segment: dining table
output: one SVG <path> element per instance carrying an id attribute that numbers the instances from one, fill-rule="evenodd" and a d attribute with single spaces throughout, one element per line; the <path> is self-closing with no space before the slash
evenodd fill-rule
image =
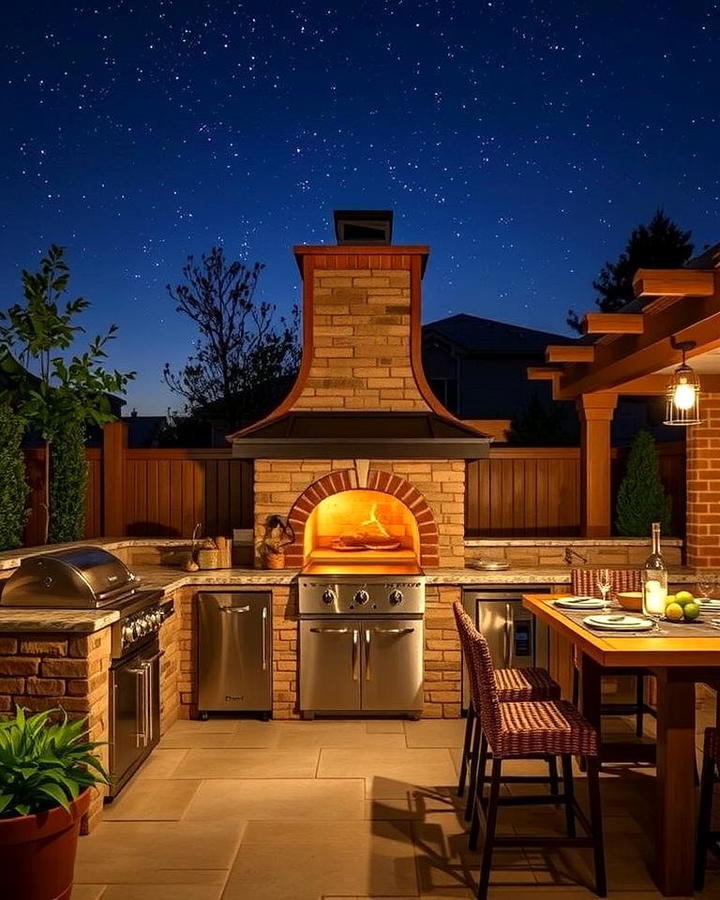
<path id="1" fill-rule="evenodd" d="M 551 635 L 559 637 L 558 645 L 568 649 L 574 645 L 580 671 L 580 708 L 585 717 L 601 733 L 601 680 L 605 670 L 618 667 L 648 670 L 655 678 L 657 686 L 657 729 L 655 745 L 631 748 L 600 738 L 600 756 L 603 763 L 629 760 L 645 753 L 645 761 L 654 761 L 656 766 L 655 861 L 654 880 L 664 896 L 691 896 L 693 892 L 694 847 L 696 828 L 696 738 L 695 729 L 696 685 L 701 682 L 716 687 L 720 682 L 720 628 L 712 623 L 720 618 L 720 612 L 702 611 L 700 621 L 678 623 L 658 622 L 647 632 L 597 630 L 586 624 L 581 611 L 564 609 L 554 603 L 561 595 L 524 594 L 522 604 L 550 629 Z"/>

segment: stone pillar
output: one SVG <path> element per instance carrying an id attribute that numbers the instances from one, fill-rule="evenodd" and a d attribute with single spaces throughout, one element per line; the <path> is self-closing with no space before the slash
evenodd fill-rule
<path id="1" fill-rule="evenodd" d="M 585 394 L 576 399 L 581 426 L 581 527 L 583 536 L 601 538 L 610 536 L 612 519 L 611 500 L 611 451 L 610 428 L 617 401 L 617 394 L 605 393 Z"/>
<path id="2" fill-rule="evenodd" d="M 686 447 L 687 501 L 686 556 L 688 565 L 700 568 L 720 568 L 720 443 L 720 393 L 702 394 L 700 409 L 703 423 L 687 427 Z"/>

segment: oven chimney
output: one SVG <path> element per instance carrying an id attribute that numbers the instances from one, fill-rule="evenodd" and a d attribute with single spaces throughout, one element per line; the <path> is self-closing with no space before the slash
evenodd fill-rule
<path id="1" fill-rule="evenodd" d="M 371 246 L 392 244 L 392 234 L 393 214 L 391 210 L 335 210 L 333 214 L 337 245 L 360 245 Z"/>

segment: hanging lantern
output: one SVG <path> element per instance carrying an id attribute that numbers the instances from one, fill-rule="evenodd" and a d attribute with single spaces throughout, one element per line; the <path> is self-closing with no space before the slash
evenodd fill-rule
<path id="1" fill-rule="evenodd" d="M 672 337 L 671 342 L 673 349 L 681 350 L 682 356 L 682 363 L 674 372 L 671 377 L 666 390 L 666 413 L 664 424 L 675 426 L 687 426 L 701 423 L 699 406 L 701 385 L 698 377 L 692 368 L 686 364 L 685 358 L 686 352 L 696 346 L 694 341 L 678 342 Z"/>

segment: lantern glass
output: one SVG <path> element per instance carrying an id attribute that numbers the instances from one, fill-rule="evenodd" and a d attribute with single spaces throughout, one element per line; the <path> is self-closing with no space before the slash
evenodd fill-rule
<path id="1" fill-rule="evenodd" d="M 683 363 L 672 375 L 666 391 L 666 416 L 664 421 L 665 425 L 684 426 L 701 423 L 699 406 L 700 396 L 700 382 L 693 369 L 689 366 Z"/>

